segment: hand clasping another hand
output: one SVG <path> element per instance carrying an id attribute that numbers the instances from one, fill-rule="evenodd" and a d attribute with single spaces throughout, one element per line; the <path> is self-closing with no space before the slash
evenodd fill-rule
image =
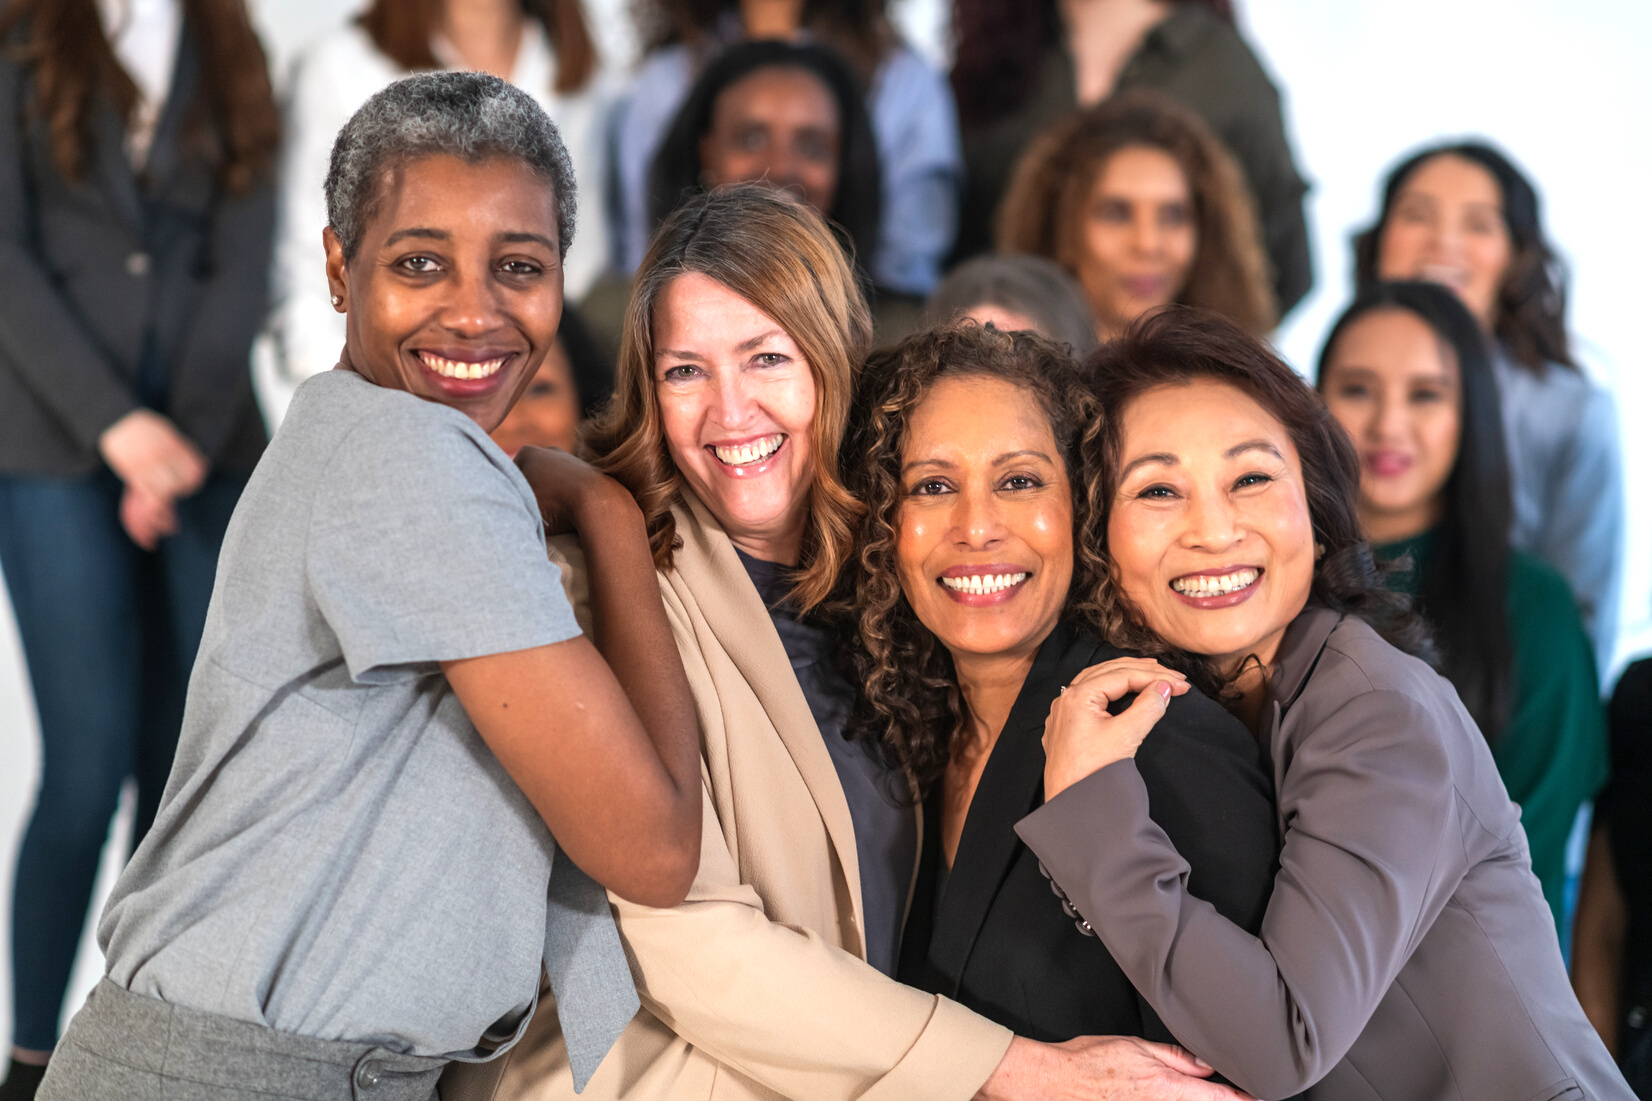
<path id="1" fill-rule="evenodd" d="M 1206 1081 L 1213 1068 L 1179 1047 L 1128 1037 L 1085 1036 L 1054 1045 L 1015 1037 L 999 1066 L 977 1093 L 975 1101 L 1203 1101 L 1252 1101 L 1247 1095 L 1231 1087 Z"/>
<path id="2" fill-rule="evenodd" d="M 1085 669 L 1056 697 L 1047 720 L 1043 742 L 1046 758 L 1044 781 L 1046 802 L 1074 783 L 1117 761 L 1133 757 L 1144 738 L 1163 715 L 1171 697 L 1183 694 L 1190 688 L 1186 676 L 1147 658 L 1117 658 Z M 1138 693 L 1137 699 L 1119 715 L 1109 714 L 1108 705 L 1130 693 Z"/>

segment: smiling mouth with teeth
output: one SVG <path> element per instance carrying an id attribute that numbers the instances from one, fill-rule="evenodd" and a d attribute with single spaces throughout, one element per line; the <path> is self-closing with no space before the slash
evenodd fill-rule
<path id="1" fill-rule="evenodd" d="M 1003 591 L 1023 582 L 1030 574 L 1024 572 L 988 575 L 974 575 L 939 578 L 942 585 L 955 591 L 973 595 L 988 595 Z"/>
<path id="2" fill-rule="evenodd" d="M 718 460 L 728 466 L 748 466 L 765 460 L 777 452 L 787 437 L 783 434 L 777 434 L 743 444 L 730 447 L 711 445 L 710 449 Z"/>
<path id="3" fill-rule="evenodd" d="M 1198 597 L 1226 595 L 1243 589 L 1255 583 L 1260 575 L 1260 571 L 1253 568 L 1244 568 L 1225 575 L 1215 576 L 1190 576 L 1173 579 L 1170 584 L 1174 590 L 1188 596 Z"/>
<path id="4" fill-rule="evenodd" d="M 476 380 L 490 377 L 498 371 L 507 357 L 500 357 L 480 362 L 470 363 L 451 360 L 423 351 L 417 353 L 422 363 L 432 371 L 444 377 L 460 380 Z"/>

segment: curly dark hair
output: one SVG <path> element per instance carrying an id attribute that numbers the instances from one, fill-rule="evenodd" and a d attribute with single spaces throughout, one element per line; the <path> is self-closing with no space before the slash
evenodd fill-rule
<path id="1" fill-rule="evenodd" d="M 1045 130 L 1022 154 L 998 211 L 995 231 L 998 250 L 1046 256 L 1075 274 L 1085 245 L 1082 230 L 1093 188 L 1114 154 L 1135 145 L 1164 151 L 1178 163 L 1192 195 L 1197 236 L 1194 261 L 1185 286 L 1177 293 L 1178 302 L 1218 310 L 1258 334 L 1269 332 L 1279 321 L 1272 276 L 1254 203 L 1241 168 L 1205 121 L 1163 95 L 1142 88 L 1119 93 L 1093 107 L 1072 113 Z"/>
<path id="2" fill-rule="evenodd" d="M 1382 235 L 1404 186 L 1421 167 L 1441 156 L 1454 156 L 1475 164 L 1493 176 L 1501 194 L 1504 224 L 1510 238 L 1512 255 L 1497 296 L 1493 333 L 1514 361 L 1540 377 L 1551 363 L 1579 370 L 1571 349 L 1566 323 L 1568 270 L 1543 230 L 1540 195 L 1525 174 L 1500 150 L 1481 139 L 1429 146 L 1413 154 L 1391 170 L 1384 182 L 1379 214 L 1374 224 L 1353 238 L 1356 288 L 1363 293 L 1379 281 L 1379 253 Z"/>
<path id="3" fill-rule="evenodd" d="M 1426 623 L 1405 595 L 1390 591 L 1363 535 L 1357 511 L 1361 467 L 1353 443 L 1311 387 L 1260 340 L 1217 312 L 1172 304 L 1142 315 L 1118 338 L 1106 344 L 1084 365 L 1102 412 L 1101 431 L 1085 434 L 1082 468 L 1093 482 L 1086 496 L 1094 503 L 1079 545 L 1105 547 L 1112 503 L 1121 480 L 1122 417 L 1134 399 L 1149 390 L 1207 379 L 1229 384 L 1252 398 L 1285 427 L 1299 456 L 1315 542 L 1325 549 L 1315 565 L 1309 601 L 1362 618 L 1396 648 L 1437 665 L 1437 655 Z M 1176 649 L 1144 624 L 1142 615 L 1121 589 L 1110 567 L 1097 596 L 1101 635 L 1115 646 L 1154 658 L 1185 673 L 1207 696 L 1231 697 L 1231 682 L 1204 657 Z"/>
<path id="4" fill-rule="evenodd" d="M 1107 568 L 1096 543 L 1078 538 L 1094 508 L 1078 460 L 1086 446 L 1094 450 L 1101 412 L 1066 347 L 1029 331 L 1008 333 L 969 322 L 913 334 L 892 347 L 874 353 L 860 375 L 845 441 L 846 484 L 867 508 L 849 570 L 845 571 L 833 609 L 845 638 L 843 664 L 862 689 L 846 728 L 850 736 L 877 742 L 908 773 L 920 798 L 931 790 L 945 772 L 953 738 L 963 719 L 963 703 L 949 651 L 919 620 L 901 588 L 896 565 L 896 532 L 905 495 L 901 466 L 907 428 L 915 411 L 938 379 L 982 376 L 1010 382 L 1034 396 L 1047 416 L 1073 489 L 1074 573 L 1062 618 L 1098 625 L 1100 609 L 1095 600 Z"/>

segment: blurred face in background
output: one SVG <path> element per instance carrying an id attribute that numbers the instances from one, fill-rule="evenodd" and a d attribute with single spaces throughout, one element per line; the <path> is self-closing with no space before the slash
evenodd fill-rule
<path id="1" fill-rule="evenodd" d="M 574 384 L 571 363 L 559 338 L 546 356 L 534 378 L 505 419 L 491 435 L 495 442 L 512 457 L 524 446 L 556 447 L 573 453 L 577 445 L 580 414 L 580 397 Z"/>
<path id="2" fill-rule="evenodd" d="M 1076 250 L 1073 268 L 1096 317 L 1098 333 L 1106 340 L 1148 309 L 1174 301 L 1187 285 L 1198 249 L 1193 196 L 1188 181 L 1178 162 L 1165 150 L 1147 146 L 1130 146 L 1113 153 L 1096 176 L 1073 246 Z"/>
<path id="3" fill-rule="evenodd" d="M 1399 189 L 1378 240 L 1377 275 L 1384 280 L 1427 280 L 1451 288 L 1489 332 L 1496 322 L 1497 300 L 1512 257 L 1512 244 L 1503 213 L 1503 196 L 1494 175 L 1477 163 L 1453 154 L 1441 154 L 1421 164 Z"/>
<path id="4" fill-rule="evenodd" d="M 678 275 L 661 291 L 653 315 L 654 381 L 668 453 L 684 480 L 740 549 L 764 561 L 795 564 L 800 554 L 814 479 L 812 434 L 817 392 L 812 370 L 795 341 L 775 321 L 723 284 L 701 273 Z"/>
<path id="5" fill-rule="evenodd" d="M 1408 310 L 1384 309 L 1370 312 L 1346 327 L 1331 350 L 1319 388 L 1329 409 L 1351 436 L 1361 460 L 1360 519 L 1368 537 L 1380 543 L 1416 536 L 1437 523 L 1442 513 L 1445 486 L 1455 465 L 1461 437 L 1461 379 L 1454 355 L 1430 326 Z"/>
<path id="6" fill-rule="evenodd" d="M 1026 315 L 998 304 L 988 302 L 978 304 L 969 308 L 958 315 L 959 320 L 973 321 L 984 326 L 990 324 L 1000 331 L 1007 332 L 1024 330 L 1028 331 L 1041 332 L 1040 328 L 1034 320 Z M 1046 336 L 1053 335 L 1048 333 L 1040 333 Z"/>
<path id="7" fill-rule="evenodd" d="M 830 88 L 810 71 L 792 67 L 773 67 L 757 70 L 727 86 L 714 102 L 710 129 L 699 142 L 702 170 L 711 186 L 740 182 L 763 182 L 795 193 L 823 215 L 832 208 L 838 186 L 842 125 L 836 100 Z"/>

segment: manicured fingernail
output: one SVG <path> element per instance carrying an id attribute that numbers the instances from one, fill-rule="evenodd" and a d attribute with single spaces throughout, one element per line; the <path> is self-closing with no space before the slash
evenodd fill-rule
<path id="1" fill-rule="evenodd" d="M 1172 691 L 1171 685 L 1167 682 L 1160 681 L 1155 684 L 1156 689 L 1163 699 L 1167 702 L 1171 695 Z"/>

